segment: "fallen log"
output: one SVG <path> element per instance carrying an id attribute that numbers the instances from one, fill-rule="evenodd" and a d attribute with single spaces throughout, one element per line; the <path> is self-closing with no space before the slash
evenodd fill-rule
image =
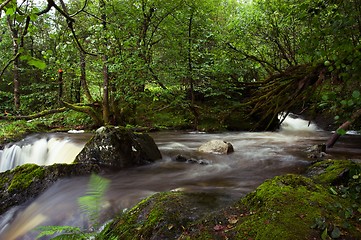
<path id="1" fill-rule="evenodd" d="M 351 118 L 342 124 L 328 140 L 326 144 L 326 148 L 332 148 L 342 134 L 342 132 L 348 130 L 351 124 L 355 122 L 361 115 L 361 109 L 358 109 L 357 111 L 352 114 Z"/>

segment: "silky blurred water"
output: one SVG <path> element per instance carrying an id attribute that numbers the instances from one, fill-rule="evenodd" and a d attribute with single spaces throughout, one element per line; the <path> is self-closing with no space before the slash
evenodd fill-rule
<path id="1" fill-rule="evenodd" d="M 112 214 L 131 207 L 142 199 L 157 192 L 174 190 L 216 193 L 223 198 L 219 205 L 231 203 L 253 190 L 265 180 L 274 176 L 289 173 L 302 173 L 310 163 L 305 150 L 310 146 L 325 142 L 330 134 L 319 129 L 314 125 L 309 125 L 307 121 L 291 118 L 286 120 L 279 132 L 231 132 L 210 134 L 197 132 L 159 132 L 151 134 L 163 155 L 163 159 L 154 164 L 120 171 L 116 173 L 103 176 L 112 181 L 105 197 L 103 220 L 111 218 Z M 88 177 L 77 177 L 69 179 L 60 180 L 30 204 L 11 209 L 0 217 L 0 239 L 33 239 L 37 234 L 29 230 L 38 225 L 67 225 L 87 227 L 88 222 L 78 209 L 77 199 L 84 194 L 88 183 Z M 361 159 L 360 142 L 360 135 L 343 136 L 330 153 L 342 158 Z M 201 144 L 214 139 L 219 139 L 229 142 L 233 145 L 235 152 L 227 155 L 201 153 L 196 150 Z M 206 164 L 179 162 L 173 161 L 179 155 L 198 160 Z M 81 145 L 81 141 L 77 140 L 77 146 Z"/>

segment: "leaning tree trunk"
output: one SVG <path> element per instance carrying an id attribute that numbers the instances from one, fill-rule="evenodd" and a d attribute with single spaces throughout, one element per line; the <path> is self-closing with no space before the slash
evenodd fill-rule
<path id="1" fill-rule="evenodd" d="M 328 140 L 326 144 L 327 149 L 328 148 L 332 148 L 339 138 L 341 136 L 340 131 L 346 131 L 350 126 L 353 123 L 361 116 L 361 109 L 359 109 L 355 112 L 354 112 L 350 119 L 342 124 Z"/>

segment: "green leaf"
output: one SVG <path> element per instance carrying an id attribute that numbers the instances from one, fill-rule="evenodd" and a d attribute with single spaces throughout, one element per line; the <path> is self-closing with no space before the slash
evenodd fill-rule
<path id="1" fill-rule="evenodd" d="M 66 233 L 77 234 L 81 233 L 81 232 L 80 228 L 76 227 L 68 226 L 40 226 L 34 229 L 37 231 L 41 231 L 40 232 L 36 238 L 37 239 L 41 238 L 41 237 L 54 235 L 60 233 Z"/>
<path id="2" fill-rule="evenodd" d="M 335 132 L 337 132 L 337 134 L 341 135 L 345 135 L 346 134 L 346 130 L 342 129 L 339 129 Z"/>
<path id="3" fill-rule="evenodd" d="M 33 14 L 30 15 L 31 22 L 32 21 L 36 21 L 38 17 L 38 15 L 33 13 Z"/>
<path id="4" fill-rule="evenodd" d="M 25 61 L 29 61 L 27 60 L 31 59 L 31 56 L 29 55 L 21 55 L 20 58 L 20 60 Z"/>
<path id="5" fill-rule="evenodd" d="M 360 95 L 360 91 L 356 90 L 354 92 L 353 90 L 352 96 L 355 98 L 359 98 L 361 94 Z"/>
<path id="6" fill-rule="evenodd" d="M 7 14 L 5 15 L 10 15 L 11 16 L 15 14 L 16 10 L 16 6 L 8 8 L 7 8 L 5 13 Z"/>
<path id="7" fill-rule="evenodd" d="M 45 62 L 41 60 L 35 58 L 31 58 L 33 59 L 28 60 L 28 64 L 33 66 L 41 70 L 44 70 L 46 67 L 47 66 Z"/>
<path id="8" fill-rule="evenodd" d="M 328 236 L 328 233 L 327 228 L 325 228 L 321 236 L 321 239 L 323 240 L 327 240 Z"/>
<path id="9" fill-rule="evenodd" d="M 331 237 L 335 239 L 335 238 L 339 238 L 341 236 L 341 232 L 339 228 L 338 227 L 334 227 L 333 231 L 331 233 Z"/>
<path id="10" fill-rule="evenodd" d="M 95 225 L 97 221 L 100 214 L 102 200 L 105 193 L 108 187 L 110 182 L 109 180 L 94 174 L 92 174 L 89 181 L 88 188 L 88 189 L 85 196 L 80 197 L 78 200 L 79 206 L 82 211 L 89 216 L 90 220 Z"/>
<path id="11" fill-rule="evenodd" d="M 337 195 L 338 195 L 337 191 L 332 188 L 334 187 L 330 187 L 330 190 L 332 194 Z"/>

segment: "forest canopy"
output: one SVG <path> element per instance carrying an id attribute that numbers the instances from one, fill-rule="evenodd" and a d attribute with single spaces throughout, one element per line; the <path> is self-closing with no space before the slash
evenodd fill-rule
<path id="1" fill-rule="evenodd" d="M 360 84 L 361 66 L 360 40 L 361 30 L 361 0 L 248 0 L 181 0 L 172 1 L 150 0 L 99 0 L 95 1 L 51 0 L 44 1 L 26 0 L 3 0 L 0 6 L 0 50 L 0 97 L 2 118 L 17 117 L 39 117 L 69 109 L 85 114 L 83 118 L 96 125 L 111 124 L 119 125 L 152 123 L 161 120 L 165 126 L 170 120 L 174 124 L 198 127 L 206 122 L 214 122 L 226 127 L 232 125 L 232 116 L 256 115 L 256 119 L 269 121 L 282 112 L 295 111 L 299 113 L 327 114 L 342 122 L 351 118 L 355 124 L 361 104 Z"/>

